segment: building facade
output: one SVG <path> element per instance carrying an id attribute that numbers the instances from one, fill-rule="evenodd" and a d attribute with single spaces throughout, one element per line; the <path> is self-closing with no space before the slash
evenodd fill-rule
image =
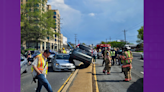
<path id="1" fill-rule="evenodd" d="M 48 49 L 52 50 L 56 50 L 56 51 L 62 48 L 63 46 L 63 42 L 62 44 L 63 38 L 63 36 L 60 32 L 60 15 L 58 10 L 53 10 L 54 12 L 54 16 L 58 17 L 56 18 L 54 17 L 56 21 L 56 27 L 55 29 L 51 28 L 52 31 L 59 33 L 59 36 L 54 35 L 54 36 L 53 40 L 52 38 L 45 37 L 44 41 L 43 39 L 40 39 L 38 42 L 32 41 L 25 42 L 25 40 L 22 45 L 25 49 L 30 48 L 38 48 L 38 50 L 42 51 Z M 51 5 L 47 5 L 47 0 L 43 0 L 46 1 L 42 4 L 38 4 L 38 9 L 40 9 L 42 13 L 47 12 L 49 10 L 51 10 Z M 26 0 L 21 0 L 21 5 L 24 4 L 26 4 Z"/>

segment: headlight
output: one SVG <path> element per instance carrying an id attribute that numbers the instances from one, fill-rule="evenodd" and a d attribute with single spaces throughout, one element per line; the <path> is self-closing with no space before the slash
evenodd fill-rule
<path id="1" fill-rule="evenodd" d="M 56 66 L 59 66 L 59 63 L 56 63 Z"/>

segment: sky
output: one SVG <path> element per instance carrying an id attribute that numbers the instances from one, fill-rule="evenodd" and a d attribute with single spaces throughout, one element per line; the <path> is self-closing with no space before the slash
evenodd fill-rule
<path id="1" fill-rule="evenodd" d="M 51 5 L 52 9 L 58 9 L 61 17 L 61 33 L 67 38 L 69 42 L 75 43 L 75 34 L 77 34 L 76 37 L 77 39 L 76 44 L 77 44 L 79 39 L 79 43 L 93 44 L 95 45 L 100 43 L 102 41 L 110 41 L 110 37 L 112 41 L 121 40 L 125 39 L 123 30 L 126 30 L 126 40 L 131 43 L 138 44 L 136 43 L 138 31 L 136 31 L 142 27 L 144 23 L 143 20 L 144 15 L 143 4 L 143 0 L 48 0 L 48 5 Z"/>

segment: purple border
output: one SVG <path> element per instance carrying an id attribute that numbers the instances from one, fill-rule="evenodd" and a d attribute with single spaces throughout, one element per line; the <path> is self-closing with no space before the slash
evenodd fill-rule
<path id="1" fill-rule="evenodd" d="M 1 72 L 0 77 L 0 92 L 20 92 L 20 0 L 0 0 L 0 9 L 1 13 L 0 14 L 0 46 L 1 50 L 0 55 L 1 61 L 0 68 Z"/>
<path id="2" fill-rule="evenodd" d="M 164 51 L 163 46 L 164 48 L 164 9 L 164 0 L 144 0 L 144 92 L 163 92 L 164 74 L 164 58 L 163 60 Z"/>

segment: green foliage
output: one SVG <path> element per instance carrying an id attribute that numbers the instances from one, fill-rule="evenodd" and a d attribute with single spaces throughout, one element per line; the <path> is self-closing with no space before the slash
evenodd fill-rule
<path id="1" fill-rule="evenodd" d="M 117 41 L 107 42 L 107 43 L 103 41 L 101 41 L 101 44 L 110 44 L 112 48 L 113 47 L 117 47 L 120 48 L 125 47 L 123 46 L 127 43 L 123 42 L 115 42 Z"/>
<path id="2" fill-rule="evenodd" d="M 101 40 L 101 44 L 106 44 L 106 42 L 102 41 Z"/>
<path id="3" fill-rule="evenodd" d="M 81 44 L 85 45 L 87 44 L 83 43 Z"/>
<path id="4" fill-rule="evenodd" d="M 27 48 L 29 49 L 25 49 L 25 51 L 29 51 L 27 50 L 33 51 L 36 49 L 34 48 Z"/>
<path id="5" fill-rule="evenodd" d="M 42 8 L 40 8 L 40 6 L 46 4 L 46 0 L 28 0 L 26 4 L 22 5 L 21 6 L 21 23 L 23 23 L 23 26 L 21 26 L 21 43 L 23 43 L 23 41 L 30 41 L 32 40 L 37 42 L 42 39 L 43 40 L 47 38 L 48 37 L 52 38 L 52 39 L 54 38 L 54 34 L 59 35 L 59 34 L 55 32 L 53 28 L 55 28 L 56 24 L 55 26 L 55 19 L 53 17 L 53 12 L 51 11 L 43 12 L 44 9 Z"/>
<path id="6" fill-rule="evenodd" d="M 136 31 L 138 31 L 138 35 L 137 36 L 138 40 L 135 42 L 140 43 L 144 42 L 143 41 L 143 31 L 144 27 L 143 26 L 138 30 Z"/>

